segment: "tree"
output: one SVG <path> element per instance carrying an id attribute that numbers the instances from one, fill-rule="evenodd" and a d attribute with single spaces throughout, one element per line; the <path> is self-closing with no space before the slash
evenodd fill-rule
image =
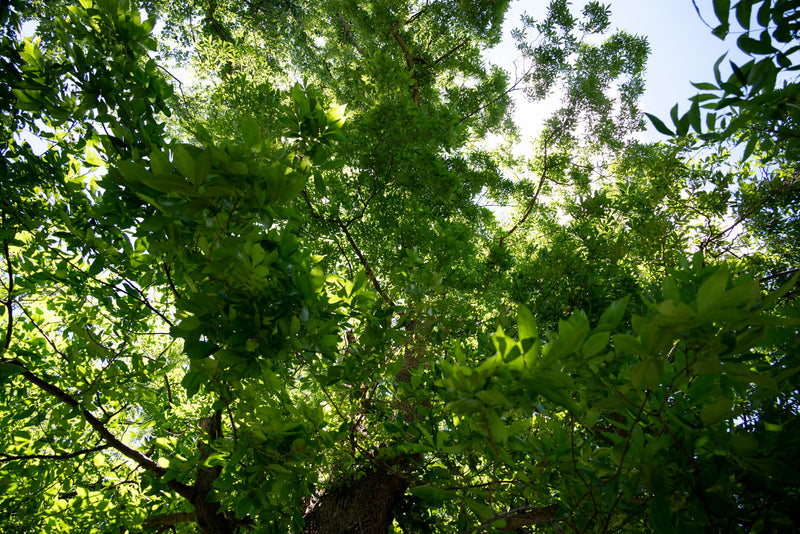
<path id="1" fill-rule="evenodd" d="M 755 89 L 735 100 L 715 102 L 737 126 L 698 139 L 721 146 L 749 127 L 763 135 L 741 165 L 721 174 L 726 158 L 690 160 L 698 104 L 677 124 L 679 139 L 643 146 L 628 137 L 643 125 L 636 101 L 641 92 L 647 40 L 620 31 L 607 36 L 610 8 L 588 1 L 581 14 L 555 0 L 541 22 L 525 16 L 516 37 L 523 62 L 517 79 L 483 62 L 481 51 L 498 42 L 507 2 L 242 3 L 91 0 L 29 4 L 12 0 L 2 12 L 3 129 L 0 221 L 3 336 L 0 345 L 1 418 L 8 431 L 0 438 L 1 532 L 302 532 L 757 531 L 788 530 L 798 526 L 797 363 L 793 252 L 751 250 L 743 257 L 704 220 L 720 219 L 745 196 L 729 186 L 747 183 L 756 164 L 782 178 L 791 175 L 791 124 L 738 118 L 760 112 Z M 566 96 L 526 158 L 514 157 L 507 147 L 487 148 L 488 134 L 513 138 L 509 94 L 518 89 L 537 99 L 555 92 Z M 780 235 L 745 209 L 744 238 L 774 244 Z M 193 69 L 195 87 L 170 83 L 169 60 Z M 779 32 L 793 21 L 786 5 L 763 0 Z M 502 224 L 481 199 L 507 204 L 512 223 Z M 770 205 L 789 214 L 792 197 L 771 195 Z M 37 38 L 22 38 L 20 23 L 38 20 Z M 158 57 L 157 16 L 171 52 Z M 721 22 L 731 6 L 713 2 Z M 780 156 L 755 160 L 755 150 Z"/>

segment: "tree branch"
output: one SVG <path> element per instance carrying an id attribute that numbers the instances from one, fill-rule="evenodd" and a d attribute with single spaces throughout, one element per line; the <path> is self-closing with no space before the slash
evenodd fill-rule
<path id="1" fill-rule="evenodd" d="M 413 58 L 408 47 L 400 35 L 399 30 L 400 21 L 397 21 L 392 30 L 392 35 L 401 48 L 405 57 L 408 69 L 411 74 L 413 81 L 412 96 L 412 100 L 415 105 L 419 105 L 419 95 L 420 97 L 419 87 L 414 68 Z"/>
<path id="2" fill-rule="evenodd" d="M 518 89 L 518 85 L 524 81 L 526 77 L 530 74 L 533 68 L 532 64 L 514 83 L 512 86 L 505 91 L 501 93 L 491 100 L 481 105 L 473 111 L 464 116 L 460 119 L 459 124 L 464 122 L 469 118 L 495 103 L 508 94 Z"/>
<path id="3" fill-rule="evenodd" d="M 195 513 L 171 513 L 169 514 L 163 514 L 151 517 L 142 524 L 142 528 L 146 529 L 158 526 L 170 526 L 181 523 L 195 521 Z"/>
<path id="4" fill-rule="evenodd" d="M 794 268 L 789 270 L 777 273 L 760 278 L 759 281 L 761 283 L 786 276 L 795 274 L 796 272 L 800 270 L 800 267 Z"/>
<path id="5" fill-rule="evenodd" d="M 393 306 L 393 302 L 384 291 L 371 268 L 369 263 L 355 242 L 346 225 L 340 220 L 336 220 L 337 223 L 340 229 L 344 232 L 345 236 L 362 264 L 368 277 L 371 281 L 376 290 L 385 302 Z"/>
<path id="6" fill-rule="evenodd" d="M 474 532 L 481 532 L 487 530 L 491 524 L 502 519 L 506 519 L 506 526 L 503 530 L 518 530 L 525 526 L 541 523 L 554 523 L 560 520 L 555 518 L 555 514 L 559 507 L 558 503 L 550 506 L 543 507 L 529 506 L 510 510 L 504 513 L 493 515 L 491 519 L 480 525 L 464 532 L 461 534 L 470 534 Z"/>
<path id="7" fill-rule="evenodd" d="M 469 42 L 469 37 L 467 37 L 454 47 L 435 60 L 434 59 L 433 65 L 436 65 L 445 59 L 449 57 Z"/>
<path id="8" fill-rule="evenodd" d="M 344 17 L 342 13 L 338 13 L 337 16 L 342 25 L 345 34 L 350 40 L 354 47 L 358 52 L 362 56 L 364 56 L 364 52 L 357 42 L 352 32 L 349 24 Z"/>
<path id="9" fill-rule="evenodd" d="M 547 178 L 547 172 L 548 168 L 547 161 L 547 144 L 545 140 L 544 151 L 544 163 L 540 179 L 535 193 L 528 205 L 525 212 L 522 217 L 501 239 L 499 245 L 500 249 L 504 248 L 505 240 L 513 234 L 527 219 L 531 213 L 536 203 L 541 190 Z"/>
<path id="10" fill-rule="evenodd" d="M 404 24 L 409 25 L 413 23 L 418 19 L 424 14 L 427 12 L 428 8 L 427 6 L 415 13 L 406 20 Z"/>
<path id="11" fill-rule="evenodd" d="M 164 267 L 167 280 L 170 288 L 176 299 L 180 299 L 181 297 L 175 286 L 171 276 L 170 268 L 168 264 L 164 263 Z"/>
<path id="12" fill-rule="evenodd" d="M 209 0 L 209 7 L 206 16 L 207 21 L 209 22 L 215 33 L 219 36 L 222 41 L 227 42 L 232 42 L 229 35 L 216 19 L 215 16 L 217 5 L 215 0 Z"/>
<path id="13" fill-rule="evenodd" d="M 7 295 L 7 299 L 1 303 L 5 306 L 8 316 L 8 321 L 3 345 L 2 349 L 7 349 L 10 347 L 13 333 L 13 302 L 14 274 L 13 267 L 11 262 L 8 244 L 8 240 L 3 240 L 3 252 L 7 267 L 8 278 Z M 5 211 L 2 212 L 2 219 L 3 227 L 5 227 L 6 219 Z"/>
<path id="14" fill-rule="evenodd" d="M 19 455 L 13 455 L 0 453 L 0 461 L 26 460 L 35 459 L 62 460 L 71 459 L 83 455 L 88 454 L 109 448 L 109 445 L 100 445 L 92 448 L 65 454 L 55 454 L 51 455 L 45 454 Z"/>
<path id="15" fill-rule="evenodd" d="M 146 471 L 160 478 L 166 473 L 166 469 L 162 467 L 139 451 L 132 448 L 121 441 L 115 436 L 87 409 L 82 409 L 81 412 L 85 420 L 105 441 L 108 447 L 113 448 L 134 462 Z M 27 369 L 25 365 L 15 359 L 5 362 L 17 366 L 22 370 L 21 374 L 30 382 L 39 388 L 72 408 L 82 408 L 81 404 L 72 396 L 57 386 L 46 381 Z M 182 496 L 189 499 L 194 496 L 194 490 L 185 484 L 172 480 L 166 483 L 172 489 Z"/>

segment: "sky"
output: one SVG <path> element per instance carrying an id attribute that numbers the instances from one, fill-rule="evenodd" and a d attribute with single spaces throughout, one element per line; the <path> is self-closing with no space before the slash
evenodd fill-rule
<path id="1" fill-rule="evenodd" d="M 646 90 L 641 103 L 643 110 L 662 118 L 669 126 L 669 111 L 676 103 L 680 103 L 682 112 L 688 109 L 687 99 L 698 92 L 689 82 L 713 81 L 713 66 L 717 59 L 735 44 L 731 41 L 723 42 L 711 34 L 711 29 L 703 23 L 690 0 L 602 0 L 612 8 L 611 30 L 619 29 L 648 38 L 651 50 L 645 75 Z M 525 12 L 538 20 L 544 17 L 549 0 L 513 0 L 506 16 L 504 42 L 489 54 L 489 60 L 509 69 L 517 53 L 509 33 L 518 23 L 520 15 Z M 524 136 L 535 135 L 543 119 L 549 115 L 553 105 L 526 103 L 521 92 L 516 92 L 516 118 Z M 696 0 L 705 20 L 712 25 L 717 21 L 713 13 L 711 0 Z M 647 141 L 663 139 L 648 122 L 648 131 L 644 136 Z M 579 13 L 584 1 L 573 0 L 573 13 Z"/>

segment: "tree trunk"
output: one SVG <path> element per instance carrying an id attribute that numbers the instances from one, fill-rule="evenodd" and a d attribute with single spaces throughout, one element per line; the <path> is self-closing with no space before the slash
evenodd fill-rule
<path id="1" fill-rule="evenodd" d="M 330 490 L 326 491 L 305 515 L 306 524 L 303 534 L 387 534 L 394 518 L 393 507 L 398 503 L 408 486 L 407 480 L 383 467 L 374 467 Z"/>
<path id="2" fill-rule="evenodd" d="M 192 501 L 195 511 L 197 521 L 201 527 L 203 534 L 233 534 L 235 529 L 229 520 L 223 515 L 219 502 L 210 502 L 206 500 L 210 494 L 213 483 L 219 476 L 223 467 L 217 466 L 210 468 L 200 466 L 194 486 L 195 495 Z M 210 444 L 222 436 L 221 410 L 216 410 L 212 416 L 202 418 L 199 422 L 199 427 L 207 433 L 208 445 L 201 440 L 198 444 L 200 452 L 200 465 L 208 458 L 212 451 Z"/>

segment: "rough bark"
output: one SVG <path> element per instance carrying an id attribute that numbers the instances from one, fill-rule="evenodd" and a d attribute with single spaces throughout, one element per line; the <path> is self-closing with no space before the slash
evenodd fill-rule
<path id="1" fill-rule="evenodd" d="M 348 481 L 324 493 L 308 512 L 305 517 L 306 523 L 304 534 L 386 534 L 394 519 L 393 509 L 408 487 L 407 480 L 383 467 L 368 468 L 361 476 Z"/>
<path id="2" fill-rule="evenodd" d="M 235 530 L 232 524 L 221 511 L 219 503 L 207 501 L 213 483 L 221 472 L 221 465 L 210 468 L 200 466 L 194 486 L 195 495 L 192 501 L 194 507 L 197 521 L 200 525 L 204 534 L 232 534 Z M 200 451 L 200 460 L 201 464 L 208 458 L 212 451 L 210 444 L 222 436 L 221 419 L 221 411 L 217 409 L 212 416 L 200 420 L 199 425 L 207 434 L 209 444 L 199 442 L 198 447 Z"/>

